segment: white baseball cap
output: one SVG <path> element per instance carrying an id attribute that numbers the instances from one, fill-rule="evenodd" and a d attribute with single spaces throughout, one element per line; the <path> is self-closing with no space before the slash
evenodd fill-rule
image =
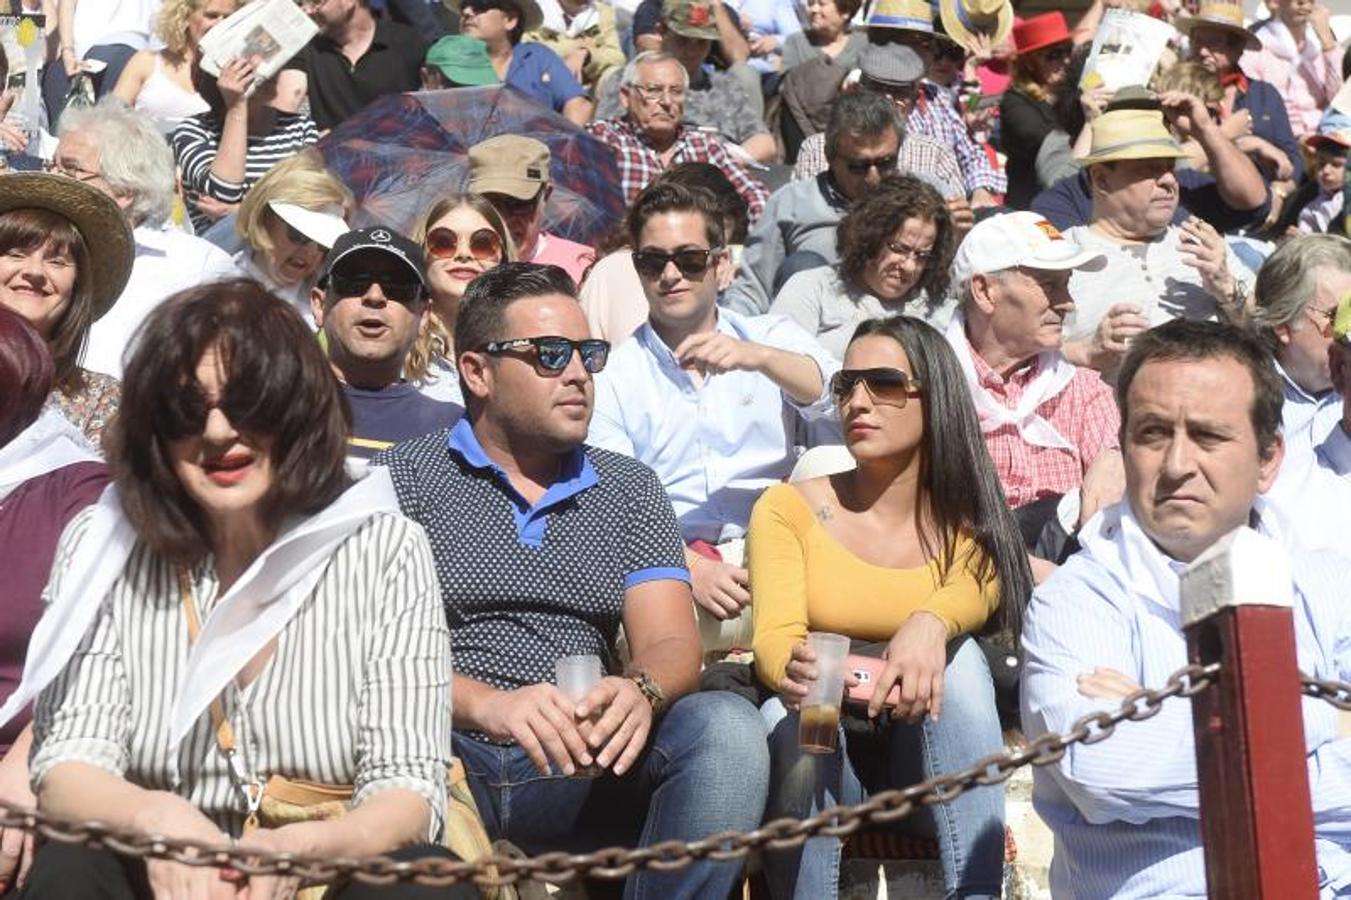
<path id="1" fill-rule="evenodd" d="M 953 283 L 960 287 L 966 285 L 974 274 L 991 273 L 1019 267 L 1050 271 L 1081 270 L 1097 271 L 1105 265 L 1107 258 L 1101 253 L 1086 249 L 1065 236 L 1041 215 L 1027 210 L 992 216 L 976 224 L 961 243 L 953 261 L 951 275 Z"/>
<path id="2" fill-rule="evenodd" d="M 268 207 L 284 222 L 327 250 L 331 248 L 339 237 L 348 231 L 349 227 L 343 217 L 343 212 L 340 206 L 326 207 L 320 210 L 313 210 L 294 204 L 277 201 L 268 201 Z"/>

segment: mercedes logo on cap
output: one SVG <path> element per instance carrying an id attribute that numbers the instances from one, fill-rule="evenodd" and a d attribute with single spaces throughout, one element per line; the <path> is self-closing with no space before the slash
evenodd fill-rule
<path id="1" fill-rule="evenodd" d="M 371 232 L 369 236 L 372 240 L 379 242 L 388 242 L 392 239 L 390 233 L 386 230 L 382 229 L 378 229 Z"/>

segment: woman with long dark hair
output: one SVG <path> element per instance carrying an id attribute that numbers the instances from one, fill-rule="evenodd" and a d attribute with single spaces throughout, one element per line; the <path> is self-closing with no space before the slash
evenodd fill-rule
<path id="1" fill-rule="evenodd" d="M 861 802 L 870 791 L 903 786 L 943 772 L 958 770 L 1002 747 L 992 679 L 976 632 L 1014 645 L 1032 582 L 1019 532 L 1008 510 L 957 360 L 941 333 L 915 318 L 895 317 L 861 324 L 831 385 L 855 470 L 767 489 L 750 520 L 747 549 L 753 602 L 755 666 L 762 684 L 778 693 L 762 707 L 770 732 L 772 770 L 768 818 L 807 816 L 831 806 Z M 869 741 L 849 742 L 841 729 L 835 752 L 814 759 L 799 749 L 799 706 L 816 677 L 815 656 L 804 641 L 810 631 L 839 633 L 859 642 L 881 642 L 884 664 L 868 699 L 867 716 L 874 724 Z M 932 809 L 949 896 L 1000 895 L 1004 840 L 1002 787 L 979 787 Z M 798 849 L 766 854 L 772 896 L 820 899 L 836 896 L 841 841 L 820 836 Z M 892 708 L 885 701 L 895 687 L 900 699 Z"/>

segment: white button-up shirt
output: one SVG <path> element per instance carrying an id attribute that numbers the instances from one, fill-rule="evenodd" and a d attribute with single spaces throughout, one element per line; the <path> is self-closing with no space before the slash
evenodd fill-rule
<path id="1" fill-rule="evenodd" d="M 135 257 L 130 277 L 121 295 L 111 309 L 93 324 L 82 364 L 83 368 L 121 379 L 124 355 L 141 323 L 160 303 L 178 291 L 225 278 L 239 277 L 240 273 L 227 253 L 205 240 L 174 230 L 143 226 L 134 228 Z"/>
<path id="2" fill-rule="evenodd" d="M 714 543 L 744 535 L 753 504 L 766 486 L 786 479 L 795 461 L 799 426 L 834 415 L 827 383 L 840 365 L 797 325 L 778 316 L 749 317 L 720 308 L 716 329 L 735 338 L 810 356 L 821 370 L 824 384 L 821 396 L 810 405 L 798 405 L 767 376 L 753 371 L 735 371 L 707 376 L 699 386 L 647 322 L 629 340 L 612 351 L 607 368 L 597 376 L 595 408 L 587 443 L 632 456 L 655 470 L 671 499 L 685 541 L 702 540 Z"/>

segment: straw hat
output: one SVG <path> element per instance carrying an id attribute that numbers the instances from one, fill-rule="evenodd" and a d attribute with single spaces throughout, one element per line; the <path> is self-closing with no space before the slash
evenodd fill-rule
<path id="1" fill-rule="evenodd" d="M 543 24 L 543 14 L 536 0 L 507 0 L 519 10 L 522 23 L 523 34 L 536 30 Z M 462 0 L 443 0 L 444 6 L 457 14 L 461 13 Z"/>
<path id="2" fill-rule="evenodd" d="M 134 240 L 130 226 L 116 202 L 100 191 L 71 177 L 44 173 L 14 173 L 0 176 L 0 214 L 18 209 L 41 209 L 51 211 L 69 220 L 84 239 L 91 261 L 93 289 L 93 318 L 97 319 L 107 312 L 120 296 L 129 278 L 134 260 Z"/>
<path id="3" fill-rule="evenodd" d="M 1009 0 L 940 0 L 939 9 L 940 19 L 948 36 L 968 50 L 974 50 L 975 35 L 987 36 L 991 45 L 996 46 L 1005 40 L 1013 27 L 1013 9 Z"/>
<path id="4" fill-rule="evenodd" d="M 934 34 L 933 9 L 928 0 L 878 0 L 871 8 L 864 25 L 869 28 L 894 28 Z"/>
<path id="5" fill-rule="evenodd" d="M 1245 42 L 1244 47 L 1248 50 L 1261 50 L 1263 45 L 1259 37 L 1244 26 L 1244 17 L 1242 8 L 1238 3 L 1220 2 L 1202 2 L 1196 16 L 1179 16 L 1174 23 L 1177 30 L 1184 34 L 1189 34 L 1191 28 L 1197 25 L 1220 28 L 1241 35 Z"/>
<path id="6" fill-rule="evenodd" d="M 1140 159 L 1176 159 L 1186 155 L 1167 128 L 1161 111 L 1140 109 L 1119 109 L 1106 112 L 1092 123 L 1092 135 L 1091 152 L 1078 162 L 1083 166 L 1110 161 Z"/>

